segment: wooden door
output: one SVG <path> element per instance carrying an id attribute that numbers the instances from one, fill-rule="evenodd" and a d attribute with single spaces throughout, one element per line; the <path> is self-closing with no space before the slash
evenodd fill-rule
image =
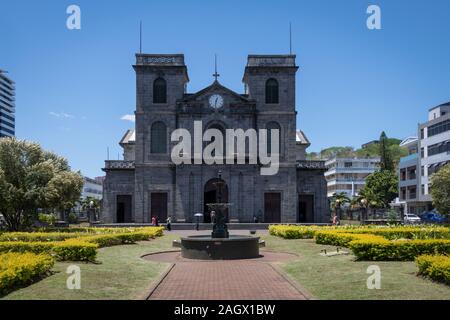
<path id="1" fill-rule="evenodd" d="M 264 222 L 269 223 L 280 223 L 281 221 L 281 193 L 276 193 L 272 192 L 270 193 L 265 193 L 264 196 Z"/>
<path id="2" fill-rule="evenodd" d="M 150 218 L 150 222 L 152 217 L 154 217 L 154 216 L 158 218 L 159 223 L 163 223 L 166 221 L 167 217 L 167 212 L 168 204 L 167 202 L 168 198 L 167 193 L 163 192 L 154 192 L 156 193 L 151 193 L 151 199 Z"/>

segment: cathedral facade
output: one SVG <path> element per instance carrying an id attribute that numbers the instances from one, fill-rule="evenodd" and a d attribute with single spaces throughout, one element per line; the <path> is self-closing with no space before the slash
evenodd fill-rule
<path id="1" fill-rule="evenodd" d="M 231 222 L 243 222 L 290 223 L 318 223 L 329 222 L 329 208 L 327 198 L 327 187 L 324 175 L 326 169 L 323 161 L 307 161 L 305 155 L 309 142 L 303 132 L 297 129 L 295 92 L 297 67 L 294 55 L 249 55 L 243 78 L 245 93 L 239 94 L 221 85 L 216 76 L 211 85 L 195 93 L 187 93 L 188 71 L 182 54 L 137 54 L 134 69 L 136 73 L 136 95 L 135 128 L 127 131 L 120 142 L 124 152 L 124 160 L 105 161 L 106 176 L 103 189 L 103 202 L 101 219 L 103 223 L 149 223 L 155 215 L 162 223 L 169 215 L 173 222 L 194 222 L 196 213 L 203 213 L 205 222 L 210 222 L 210 214 L 207 204 L 217 202 L 218 192 L 215 181 L 222 180 L 221 201 L 230 203 L 226 219 Z M 273 175 L 261 175 L 261 162 L 240 164 L 209 164 L 196 162 L 175 164 L 171 156 L 172 149 L 177 143 L 170 138 L 173 131 L 180 128 L 186 129 L 194 135 L 194 123 L 200 123 L 204 131 L 212 128 L 224 132 L 228 129 L 257 129 L 279 130 L 279 171 Z"/>

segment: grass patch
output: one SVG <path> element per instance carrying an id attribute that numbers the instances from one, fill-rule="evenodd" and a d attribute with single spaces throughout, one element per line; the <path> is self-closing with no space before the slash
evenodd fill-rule
<path id="1" fill-rule="evenodd" d="M 414 261 L 401 262 L 365 261 L 356 261 L 353 254 L 330 257 L 319 256 L 320 250 L 335 251 L 337 247 L 316 244 L 313 239 L 297 240 L 287 240 L 277 237 L 268 235 L 263 237 L 266 242 L 266 250 L 296 253 L 300 258 L 289 262 L 277 263 L 292 279 L 296 281 L 318 299 L 345 300 L 351 299 L 378 300 L 385 299 L 394 300 L 423 299 L 450 299 L 450 287 L 445 285 L 436 283 L 416 275 L 418 271 Z M 366 282 L 369 275 L 366 271 L 369 265 L 378 265 L 381 270 L 381 289 L 367 290 Z"/>
<path id="2" fill-rule="evenodd" d="M 86 300 L 99 299 L 103 300 L 132 299 L 137 299 L 147 290 L 152 282 L 164 271 L 168 264 L 148 261 L 140 258 L 144 254 L 172 249 L 172 240 L 179 237 L 175 235 L 166 235 L 149 241 L 138 242 L 138 244 L 122 245 L 98 249 L 97 260 L 98 264 L 78 262 L 57 262 L 52 270 L 54 274 L 25 288 L 17 290 L 7 295 L 2 299 L 23 300 L 46 299 L 51 300 Z M 67 267 L 74 264 L 81 268 L 81 290 L 69 290 L 66 286 L 67 276 L 66 271 Z"/>

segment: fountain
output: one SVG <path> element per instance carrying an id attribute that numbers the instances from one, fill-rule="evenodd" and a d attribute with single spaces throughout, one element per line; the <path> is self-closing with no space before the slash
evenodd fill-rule
<path id="1" fill-rule="evenodd" d="M 255 258 L 259 257 L 259 247 L 265 243 L 258 237 L 235 235 L 229 235 L 228 228 L 226 222 L 225 211 L 231 204 L 222 202 L 222 190 L 224 183 L 221 177 L 221 171 L 218 172 L 218 181 L 214 183 L 217 191 L 216 203 L 210 203 L 206 205 L 211 211 L 213 218 L 213 230 L 210 236 L 206 235 L 182 237 L 180 241 L 174 241 L 173 245 L 181 248 L 181 253 L 184 258 L 192 259 L 213 260 L 220 260 L 243 259 Z"/>

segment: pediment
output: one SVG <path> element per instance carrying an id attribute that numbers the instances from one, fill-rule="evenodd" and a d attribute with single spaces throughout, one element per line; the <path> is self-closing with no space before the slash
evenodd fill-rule
<path id="1" fill-rule="evenodd" d="M 244 95 L 239 94 L 230 89 L 223 86 L 216 80 L 214 83 L 207 87 L 201 90 L 196 93 L 185 96 L 181 102 L 185 104 L 207 103 L 209 98 L 214 94 L 218 94 L 222 96 L 225 101 L 225 105 L 247 104 L 251 101 Z"/>

